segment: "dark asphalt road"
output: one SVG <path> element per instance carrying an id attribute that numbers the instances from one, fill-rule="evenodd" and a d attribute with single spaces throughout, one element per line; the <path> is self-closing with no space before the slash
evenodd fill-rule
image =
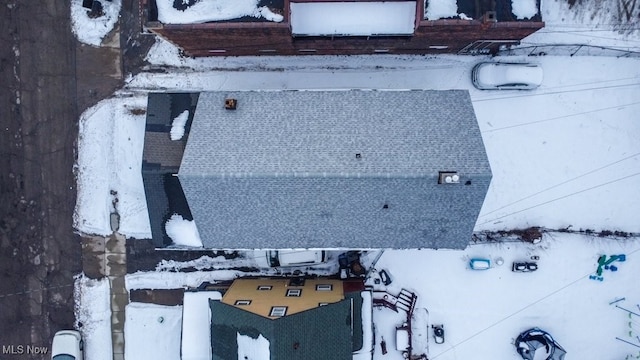
<path id="1" fill-rule="evenodd" d="M 76 195 L 73 167 L 78 129 L 78 117 L 82 109 L 78 107 L 77 88 L 91 88 L 87 83 L 97 79 L 83 79 L 84 83 L 79 87 L 76 78 L 77 43 L 71 31 L 68 1 L 49 0 L 41 1 L 8 0 L 0 5 L 0 261 L 0 359 L 41 359 L 42 355 L 18 354 L 29 346 L 42 346 L 50 349 L 50 342 L 54 332 L 64 328 L 72 328 L 74 323 L 73 276 L 81 271 L 81 244 L 71 225 Z M 90 106 L 88 98 L 81 106 Z"/>
<path id="2" fill-rule="evenodd" d="M 123 0 L 119 26 L 121 51 L 117 46 L 96 48 L 79 44 L 71 31 L 69 1 L 49 0 L 35 1 L 10 0 L 0 3 L 0 359 L 42 359 L 42 355 L 25 355 L 27 345 L 49 348 L 54 331 L 74 327 L 73 277 L 82 271 L 81 241 L 71 225 L 76 198 L 76 188 L 73 166 L 75 162 L 79 115 L 86 109 L 111 94 L 122 85 L 122 73 L 137 73 L 144 62 L 144 56 L 155 40 L 152 36 L 140 34 L 138 0 Z"/>
<path id="3" fill-rule="evenodd" d="M 123 0 L 119 26 L 114 30 L 120 34 L 120 49 L 116 46 L 96 48 L 78 43 L 71 31 L 69 1 L 53 0 L 6 0 L 0 3 L 0 360 L 48 358 L 40 354 L 25 354 L 28 346 L 44 347 L 49 352 L 52 337 L 56 330 L 74 327 L 73 277 L 83 270 L 80 236 L 74 233 L 72 221 L 76 197 L 76 187 L 73 167 L 76 158 L 79 115 L 86 109 L 111 94 L 122 85 L 123 73 L 137 73 L 144 64 L 144 56 L 155 40 L 153 36 L 140 34 L 139 1 Z M 152 267 L 158 256 L 145 247 L 146 251 L 132 251 L 135 266 Z"/>

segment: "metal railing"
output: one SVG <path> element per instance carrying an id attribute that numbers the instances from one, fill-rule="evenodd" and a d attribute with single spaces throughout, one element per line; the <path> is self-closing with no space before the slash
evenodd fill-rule
<path id="1" fill-rule="evenodd" d="M 577 44 L 549 44 L 545 45 L 519 46 L 506 49 L 501 49 L 497 52 L 496 56 L 507 56 L 516 55 L 537 56 L 551 55 L 562 56 L 602 56 L 625 57 L 640 57 L 640 51 L 622 48 Z"/>

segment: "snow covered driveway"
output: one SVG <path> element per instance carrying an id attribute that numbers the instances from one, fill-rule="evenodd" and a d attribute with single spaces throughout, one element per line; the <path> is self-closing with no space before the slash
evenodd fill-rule
<path id="1" fill-rule="evenodd" d="M 597 57 L 542 57 L 527 59 L 542 64 L 545 74 L 543 85 L 539 90 L 524 93 L 514 92 L 502 93 L 473 91 L 472 98 L 494 175 L 491 187 L 478 220 L 477 229 L 500 229 L 541 225 L 552 228 L 595 229 L 619 229 L 636 232 L 640 231 L 640 226 L 635 215 L 640 198 L 640 192 L 633 190 L 640 188 L 640 144 L 636 140 L 640 130 L 636 115 L 640 107 L 640 60 Z"/>

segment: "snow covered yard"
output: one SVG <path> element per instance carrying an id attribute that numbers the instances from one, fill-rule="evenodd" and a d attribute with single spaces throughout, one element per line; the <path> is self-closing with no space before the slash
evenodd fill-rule
<path id="1" fill-rule="evenodd" d="M 98 14 L 93 14 L 91 10 L 83 7 L 83 0 L 70 0 L 72 26 L 72 30 L 78 40 L 83 43 L 94 46 L 100 46 L 105 36 L 112 31 L 116 22 L 118 21 L 120 10 L 122 6 L 121 0 L 101 1 L 102 9 Z"/>
<path id="2" fill-rule="evenodd" d="M 393 281 L 385 290 L 395 295 L 404 287 L 418 294 L 417 308 L 429 310 L 428 324 L 444 324 L 445 344 L 435 344 L 429 327 L 428 336 L 429 359 L 456 360 L 473 358 L 482 353 L 482 358 L 505 359 L 518 359 L 513 342 L 522 331 L 535 327 L 548 331 L 568 353 L 569 358 L 598 359 L 622 359 L 629 355 L 638 355 L 638 349 L 615 338 L 636 343 L 635 336 L 640 335 L 640 320 L 617 306 L 635 312 L 640 301 L 640 289 L 632 285 L 640 268 L 637 254 L 640 249 L 640 243 L 632 239 L 610 239 L 563 233 L 547 233 L 539 244 L 531 244 L 520 242 L 474 244 L 463 251 L 431 250 L 386 250 L 376 265 L 376 269 L 388 271 Z M 133 304 L 128 307 L 126 341 L 128 353 L 142 354 L 151 338 L 172 348 L 154 355 L 154 359 L 174 359 L 176 343 L 180 338 L 181 315 L 177 307 L 158 307 L 147 304 Z M 173 288 L 198 286 L 199 282 L 230 279 L 241 274 L 227 271 L 200 271 L 187 273 L 156 272 L 127 275 L 127 288 Z M 374 360 L 402 359 L 401 353 L 395 350 L 395 330 L 404 320 L 404 312 L 396 313 L 386 308 L 374 308 L 375 338 Z M 615 262 L 618 271 L 603 270 L 603 281 L 589 279 L 589 275 L 596 274 L 599 255 L 626 255 L 625 262 Z M 511 272 L 512 261 L 530 261 L 532 256 L 538 256 L 539 270 L 529 273 Z M 480 271 L 469 270 L 469 259 L 478 257 L 490 259 L 493 267 Z M 383 355 L 380 344 L 384 338 L 389 353 Z M 161 323 L 156 320 L 160 315 L 165 320 Z M 626 299 L 613 304 L 609 303 L 622 298 Z"/>
<path id="3" fill-rule="evenodd" d="M 78 200 L 74 221 L 79 232 L 110 235 L 109 214 L 117 209 L 121 216 L 120 232 L 130 237 L 146 238 L 150 233 L 140 171 L 144 131 L 146 96 L 149 91 L 172 91 L 318 89 L 469 89 L 494 175 L 476 230 L 512 229 L 531 226 L 640 232 L 636 214 L 640 211 L 639 125 L 636 119 L 640 104 L 640 60 L 632 58 L 547 56 L 531 57 L 386 56 L 186 59 L 179 57 L 177 49 L 160 40 L 148 58 L 153 65 L 166 65 L 169 73 L 142 73 L 130 79 L 126 88 L 85 112 L 81 118 L 78 157 Z M 640 332 L 639 318 L 615 306 L 635 311 L 640 301 L 640 290 L 634 285 L 640 264 L 636 258 L 640 245 L 637 239 L 615 240 L 548 232 L 540 244 L 509 243 L 472 245 L 464 251 L 428 250 L 387 250 L 375 268 L 388 270 L 394 280 L 388 290 L 393 293 L 405 287 L 418 293 L 418 308 L 427 308 L 431 324 L 445 324 L 446 342 L 439 346 L 429 337 L 429 359 L 519 359 L 512 342 L 521 331 L 537 326 L 550 332 L 572 359 L 619 359 L 638 355 L 639 349 L 616 338 L 632 342 Z M 565 0 L 542 1 L 541 12 L 547 27 L 525 39 L 522 44 L 583 43 L 637 50 L 638 31 L 608 24 L 621 22 L 615 17 L 618 1 L 599 2 L 595 11 L 592 1 L 580 1 L 570 10 Z M 127 359 L 176 359 L 179 352 L 181 308 L 135 304 L 128 306 L 125 332 Z M 86 343 L 88 360 L 112 358 L 108 282 L 80 279 L 77 315 Z M 472 88 L 469 71 L 478 61 L 505 61 L 533 61 L 541 64 L 546 75 L 542 87 L 531 92 L 483 92 Z M 127 275 L 127 289 L 194 287 L 205 281 L 232 279 L 244 274 L 224 269 L 225 260 L 213 265 L 207 258 L 196 264 L 164 263 L 157 270 L 177 269 L 187 265 L 211 270 L 183 273 L 160 271 Z M 389 309 L 375 309 L 376 337 L 375 360 L 402 359 L 395 348 L 394 331 L 403 318 Z M 598 255 L 627 254 L 627 259 L 616 272 L 604 271 L 602 282 L 587 278 L 596 271 Z M 76 25 L 99 44 L 106 32 L 100 23 L 75 19 L 82 13 L 72 13 Z M 539 255 L 539 270 L 532 273 L 511 273 L 511 261 L 526 260 Z M 473 257 L 491 258 L 495 266 L 485 271 L 468 270 L 468 260 Z M 441 10 L 461 17 L 448 1 L 441 1 Z M 149 351 L 150 343 L 164 344 L 163 351 Z M 383 336 L 390 352 L 382 356 L 380 345 Z M 502 258 L 505 264 L 497 267 L 495 259 Z M 525 7 L 517 11 L 523 15 L 531 10 Z M 86 30 L 92 26 L 101 31 Z"/>
<path id="4" fill-rule="evenodd" d="M 486 58 L 445 56 L 428 58 L 387 56 L 378 58 L 354 57 L 346 64 L 342 58 L 255 59 L 256 63 L 288 67 L 285 71 L 262 70 L 245 72 L 226 71 L 208 72 L 183 71 L 169 75 L 142 75 L 132 80 L 125 95 L 101 103 L 83 117 L 83 159 L 79 166 L 91 166 L 92 172 L 82 173 L 98 191 L 85 193 L 85 209 L 77 212 L 79 220 L 90 214 L 93 226 L 89 231 L 108 231 L 107 215 L 114 203 L 108 189 L 117 189 L 120 200 L 117 205 L 124 221 L 120 230 L 140 235 L 145 214 L 141 188 L 136 188 L 143 132 L 143 117 L 129 111 L 143 106 L 149 88 L 214 90 L 311 88 L 469 89 L 495 176 L 476 229 L 499 229 L 534 225 L 638 231 L 633 215 L 638 212 L 636 164 L 640 149 L 633 139 L 638 132 L 636 117 L 640 68 L 636 59 L 544 57 L 529 59 L 541 63 L 546 72 L 544 86 L 533 92 L 483 92 L 471 88 L 470 67 Z M 515 243 L 474 245 L 464 251 L 422 250 L 385 252 L 376 268 L 387 268 L 394 278 L 391 288 L 407 287 L 419 293 L 419 306 L 429 310 L 431 323 L 444 323 L 447 338 L 444 345 L 429 344 L 430 359 L 464 359 L 482 354 L 488 358 L 517 358 L 512 341 L 521 331 L 536 326 L 548 331 L 574 358 L 618 358 L 637 353 L 635 348 L 614 338 L 628 339 L 629 319 L 627 313 L 607 303 L 619 297 L 627 297 L 619 306 L 632 309 L 640 300 L 640 292 L 632 287 L 639 265 L 634 256 L 640 245 L 635 241 L 623 242 L 560 234 L 545 239 L 539 246 Z M 196 286 L 202 281 L 239 276 L 234 272 L 167 273 L 158 272 L 129 275 L 126 286 L 163 288 Z M 387 309 L 373 311 L 378 336 L 384 336 L 390 352 L 382 357 L 377 336 L 375 359 L 401 358 L 394 348 L 393 330 L 401 319 Z M 603 282 L 587 279 L 595 271 L 598 255 L 625 253 L 628 257 L 616 273 L 605 272 Z M 509 266 L 512 260 L 525 260 L 535 254 L 541 256 L 539 271 L 528 274 L 511 273 Z M 504 265 L 481 272 L 466 269 L 469 257 L 504 258 Z M 127 351 L 143 351 L 130 347 L 140 343 L 131 330 L 126 333 Z M 156 336 L 176 337 L 180 328 L 176 325 Z M 322 68 L 330 61 L 339 68 L 328 72 Z M 96 215 L 94 208 L 100 208 L 103 215 Z"/>
<path id="5" fill-rule="evenodd" d="M 639 177 L 640 145 L 635 139 L 640 131 L 640 124 L 635 120 L 640 104 L 640 60 L 635 58 L 593 57 L 501 57 L 500 61 L 530 61 L 540 63 L 545 73 L 543 85 L 535 91 L 481 91 L 473 88 L 470 78 L 471 69 L 477 62 L 494 60 L 487 57 L 436 56 L 430 57 L 392 56 L 339 57 L 251 58 L 184 60 L 183 65 L 197 69 L 166 74 L 143 73 L 130 80 L 125 96 L 105 100 L 86 112 L 81 120 L 81 135 L 78 165 L 80 184 L 75 226 L 85 233 L 109 234 L 108 213 L 114 210 L 112 190 L 117 191 L 117 206 L 123 222 L 119 231 L 130 237 L 149 237 L 148 222 L 140 172 L 141 153 L 144 131 L 144 115 L 135 115 L 131 109 L 144 108 L 148 89 L 188 90 L 373 89 L 466 89 L 470 92 L 494 176 L 476 227 L 477 231 L 542 226 L 546 227 L 640 232 L 640 225 L 635 216 L 640 210 Z M 253 71 L 196 71 L 206 67 L 252 66 Z M 167 55 L 169 45 L 160 42 L 152 56 L 161 57 Z"/>
<path id="6" fill-rule="evenodd" d="M 444 324 L 445 344 L 435 344 L 430 336 L 429 359 L 454 360 L 475 358 L 490 359 L 519 359 L 513 344 L 515 338 L 523 331 L 536 326 L 549 332 L 567 352 L 567 359 L 623 359 L 628 355 L 637 355 L 639 349 L 619 341 L 616 337 L 639 344 L 635 336 L 640 335 L 640 318 L 614 306 L 616 305 L 638 313 L 640 290 L 633 285 L 640 266 L 637 256 L 640 246 L 636 240 L 615 240 L 560 233 L 548 233 L 538 245 L 516 242 L 473 245 L 463 251 L 423 250 L 417 251 L 390 250 L 385 252 L 376 266 L 377 269 L 387 269 L 394 280 L 388 290 L 394 294 L 402 287 L 414 290 L 419 296 L 417 306 L 428 309 L 430 324 Z M 377 330 L 375 359 L 401 359 L 400 353 L 391 351 L 383 357 L 379 343 L 383 335 L 389 349 L 394 347 L 393 329 L 400 324 L 389 308 L 373 311 Z M 598 255 L 627 254 L 627 261 L 617 263 L 618 272 L 603 271 L 603 281 L 590 280 L 588 276 L 596 272 Z M 529 273 L 516 273 L 511 271 L 512 261 L 529 260 L 532 255 L 539 256 L 539 270 Z M 494 264 L 489 270 L 475 271 L 469 269 L 469 258 L 480 257 L 491 259 Z M 627 299 L 612 305 L 608 303 L 623 297 Z M 505 261 L 501 266 L 495 265 L 497 257 Z"/>
<path id="7" fill-rule="evenodd" d="M 633 140 L 639 129 L 634 117 L 638 107 L 640 68 L 636 59 L 597 57 L 511 57 L 504 60 L 540 62 L 546 72 L 543 87 L 531 92 L 482 92 L 471 87 L 470 70 L 475 63 L 489 58 L 445 56 L 431 57 L 384 56 L 380 57 L 258 58 L 180 60 L 197 70 L 182 69 L 170 74 L 141 74 L 129 82 L 129 87 L 117 97 L 97 105 L 83 117 L 83 165 L 92 170 L 79 172 L 95 188 L 84 195 L 84 208 L 77 211 L 79 224 L 93 224 L 88 230 L 109 233 L 107 215 L 113 208 L 113 197 L 108 190 L 116 188 L 119 200 L 117 207 L 124 221 L 120 228 L 130 236 L 143 236 L 147 219 L 138 168 L 141 154 L 144 116 L 130 110 L 144 107 L 148 89 L 245 90 L 377 88 L 398 89 L 469 89 L 495 177 L 476 228 L 480 230 L 534 226 L 613 229 L 637 232 L 638 188 L 637 164 L 640 148 Z M 608 304 L 616 298 L 627 297 L 619 306 L 632 309 L 640 300 L 640 293 L 630 285 L 639 266 L 633 256 L 640 246 L 636 240 L 621 242 L 585 236 L 554 234 L 536 246 L 517 243 L 472 245 L 465 251 L 425 250 L 387 251 L 376 267 L 388 269 L 394 279 L 391 292 L 405 286 L 419 294 L 418 308 L 428 309 L 431 323 L 445 324 L 446 344 L 438 345 L 429 340 L 430 359 L 464 359 L 482 354 L 488 358 L 518 358 L 512 342 L 521 331 L 537 326 L 550 332 L 572 357 L 583 358 L 636 355 L 636 348 L 615 338 L 628 339 L 629 331 L 638 331 L 626 312 Z M 195 286 L 204 281 L 233 278 L 243 274 L 226 270 L 183 273 L 156 272 L 128 275 L 127 288 L 168 288 Z M 395 349 L 394 330 L 403 319 L 389 309 L 373 310 L 377 330 L 375 360 L 402 358 Z M 628 257 L 616 273 L 606 272 L 602 282 L 587 279 L 595 271 L 598 255 L 625 253 Z M 540 256 L 538 272 L 526 274 L 512 273 L 509 267 L 513 260 L 525 260 L 534 254 Z M 504 258 L 504 264 L 482 272 L 467 270 L 469 257 Z M 249 65 L 254 71 L 199 71 L 208 67 L 232 67 Z M 143 351 L 131 348 L 139 340 L 131 329 L 127 334 L 128 351 Z M 176 325 L 157 335 L 175 338 L 181 329 Z M 383 336 L 390 352 L 382 356 L 379 343 Z M 162 43 L 155 51 L 163 53 Z"/>
<path id="8" fill-rule="evenodd" d="M 477 230 L 515 228 L 541 225 L 552 228 L 593 229 L 625 229 L 634 233 L 640 230 L 634 211 L 626 211 L 640 204 L 640 193 L 634 190 L 640 187 L 640 146 L 635 139 L 640 129 L 636 114 L 640 107 L 640 61 L 633 59 L 620 59 L 596 57 L 542 57 L 529 60 L 541 63 L 545 71 L 543 88 L 531 93 L 486 93 L 474 91 L 472 97 L 494 176 L 476 227 Z"/>

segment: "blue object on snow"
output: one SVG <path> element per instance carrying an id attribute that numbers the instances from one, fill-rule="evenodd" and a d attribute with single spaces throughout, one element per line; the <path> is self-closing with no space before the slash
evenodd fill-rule
<path id="1" fill-rule="evenodd" d="M 613 272 L 617 271 L 618 269 L 615 265 L 611 265 L 610 267 L 609 265 L 609 270 Z"/>
<path id="2" fill-rule="evenodd" d="M 626 254 L 621 254 L 617 256 L 619 257 L 618 258 L 617 260 L 621 262 L 624 262 L 626 259 Z"/>
<path id="3" fill-rule="evenodd" d="M 491 264 L 489 259 L 479 258 L 471 258 L 470 261 L 469 265 L 471 269 L 476 270 L 485 270 L 490 268 Z"/>

